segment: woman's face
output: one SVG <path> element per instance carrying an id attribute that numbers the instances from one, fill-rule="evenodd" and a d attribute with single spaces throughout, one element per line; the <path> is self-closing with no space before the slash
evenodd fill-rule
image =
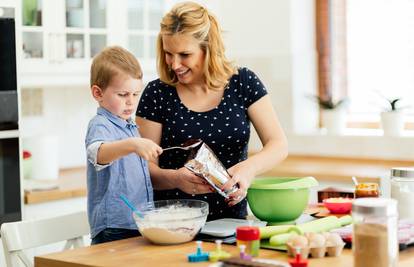
<path id="1" fill-rule="evenodd" d="M 171 35 L 163 35 L 163 48 L 165 52 L 166 62 L 167 64 L 176 75 L 179 83 L 187 85 L 195 84 L 204 82 L 204 74 L 203 70 L 205 55 L 204 51 L 200 47 L 199 43 L 192 35 L 175 34 Z"/>

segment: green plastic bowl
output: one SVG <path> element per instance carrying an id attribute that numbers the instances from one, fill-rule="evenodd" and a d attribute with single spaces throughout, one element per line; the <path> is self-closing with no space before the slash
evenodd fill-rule
<path id="1" fill-rule="evenodd" d="M 247 199 L 251 210 L 257 218 L 270 224 L 274 224 L 286 222 L 291 222 L 298 218 L 303 212 L 308 204 L 309 194 L 309 188 L 318 185 L 318 183 L 315 178 L 311 177 L 290 178 L 282 177 L 267 177 L 263 178 L 256 178 L 253 182 L 248 190 Z"/>

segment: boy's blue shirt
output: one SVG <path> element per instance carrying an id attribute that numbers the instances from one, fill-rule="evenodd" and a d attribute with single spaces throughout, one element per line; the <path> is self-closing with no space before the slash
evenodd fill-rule
<path id="1" fill-rule="evenodd" d="M 102 165 L 96 164 L 96 155 L 91 157 L 88 152 L 87 169 L 88 211 L 88 216 L 91 229 L 91 238 L 95 237 L 99 232 L 107 228 L 137 229 L 131 211 L 122 201 L 119 196 L 123 194 L 135 205 L 143 204 L 153 200 L 153 190 L 150 178 L 147 161 L 143 159 L 134 153 L 129 154 L 114 161 L 107 165 Z M 110 142 L 131 137 L 139 137 L 138 127 L 133 120 L 126 121 L 114 115 L 104 108 L 99 107 L 96 115 L 89 123 L 85 141 L 86 149 L 92 144 Z"/>

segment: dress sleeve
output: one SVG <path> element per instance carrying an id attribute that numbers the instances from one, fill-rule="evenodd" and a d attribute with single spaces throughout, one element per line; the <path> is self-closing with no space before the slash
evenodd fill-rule
<path id="1" fill-rule="evenodd" d="M 264 96 L 267 95 L 267 91 L 264 85 L 257 75 L 252 71 L 247 68 L 241 68 L 239 71 L 240 78 L 244 86 L 244 96 L 246 108 L 247 108 L 252 104 Z"/>
<path id="2" fill-rule="evenodd" d="M 136 115 L 145 119 L 161 123 L 163 123 L 165 118 L 162 107 L 163 103 L 162 90 L 165 90 L 165 88 L 161 88 L 162 83 L 155 81 L 148 83 L 142 94 L 136 113 Z"/>

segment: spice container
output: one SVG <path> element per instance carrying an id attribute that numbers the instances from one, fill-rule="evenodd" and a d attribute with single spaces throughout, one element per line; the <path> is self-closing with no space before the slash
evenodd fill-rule
<path id="1" fill-rule="evenodd" d="M 258 227 L 248 226 L 241 226 L 236 228 L 236 235 L 237 245 L 239 248 L 242 244 L 246 246 L 246 248 L 245 252 L 250 255 L 253 256 L 257 256 L 259 255 L 260 243 L 260 231 Z"/>
<path id="2" fill-rule="evenodd" d="M 392 267 L 397 266 L 398 258 L 397 214 L 397 201 L 386 198 L 362 198 L 354 200 L 353 204 L 352 213 L 354 226 L 353 231 L 353 241 L 354 267 Z"/>
<path id="3" fill-rule="evenodd" d="M 355 191 L 355 198 L 376 197 L 380 196 L 379 195 L 379 187 L 377 183 L 360 183 L 356 186 Z"/>
<path id="4" fill-rule="evenodd" d="M 398 211 L 400 219 L 414 219 L 414 207 L 413 203 L 414 197 L 414 168 L 393 168 L 391 171 L 391 197 L 398 201 Z"/>

